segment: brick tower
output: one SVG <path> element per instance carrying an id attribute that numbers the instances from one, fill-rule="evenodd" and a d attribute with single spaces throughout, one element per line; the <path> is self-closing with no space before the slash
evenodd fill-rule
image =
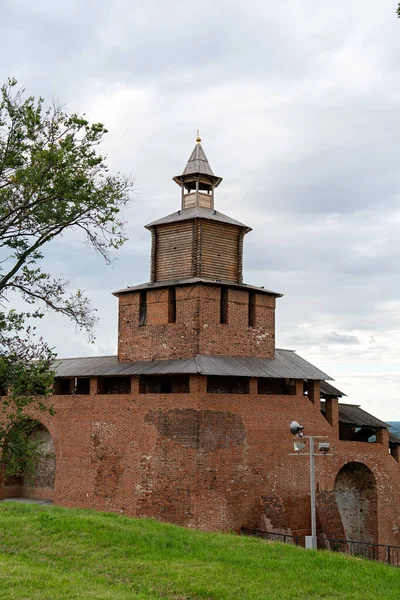
<path id="1" fill-rule="evenodd" d="M 119 299 L 119 332 L 118 355 L 62 359 L 55 365 L 56 375 L 52 401 L 56 415 L 36 414 L 42 423 L 41 436 L 54 450 L 55 459 L 46 471 L 46 479 L 40 471 L 33 485 L 7 486 L 0 490 L 7 498 L 19 495 L 51 499 L 65 506 L 87 507 L 162 520 L 202 529 L 238 530 L 247 527 L 294 535 L 310 534 L 310 492 L 308 458 L 294 453 L 289 424 L 294 418 L 305 426 L 306 435 L 317 435 L 330 442 L 330 453 L 315 460 L 318 526 L 325 539 L 346 539 L 400 545 L 400 509 L 395 500 L 400 495 L 400 439 L 390 434 L 385 423 L 356 406 L 337 402 L 344 394 L 325 381 L 331 378 L 292 350 L 275 349 L 274 311 L 277 293 L 243 284 L 242 275 L 243 238 L 250 228 L 217 211 L 214 195 L 222 180 L 213 173 L 199 138 L 182 174 L 173 179 L 181 188 L 180 210 L 147 225 L 152 237 L 150 282 L 115 292 Z"/>
<path id="2" fill-rule="evenodd" d="M 121 290 L 115 293 L 119 298 L 119 335 L 118 356 L 121 361 L 193 358 L 198 355 L 268 358 L 275 358 L 275 300 L 281 294 L 243 284 L 242 270 L 243 241 L 249 227 L 216 210 L 214 203 L 214 192 L 223 179 L 214 175 L 199 138 L 181 175 L 173 178 L 181 189 L 181 206 L 179 210 L 147 225 L 152 237 L 150 283 Z"/>

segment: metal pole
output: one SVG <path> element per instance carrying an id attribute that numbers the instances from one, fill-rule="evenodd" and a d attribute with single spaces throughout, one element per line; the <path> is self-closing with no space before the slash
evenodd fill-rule
<path id="1" fill-rule="evenodd" d="M 310 436 L 310 477 L 311 499 L 311 519 L 312 537 L 316 537 L 316 509 L 315 486 L 315 472 L 314 449 L 314 437 Z"/>
<path id="2" fill-rule="evenodd" d="M 310 445 L 310 484 L 311 506 L 311 536 L 306 536 L 306 548 L 311 549 L 317 549 L 316 524 L 316 509 L 315 486 L 315 475 L 314 452 L 314 437 L 309 435 Z"/>

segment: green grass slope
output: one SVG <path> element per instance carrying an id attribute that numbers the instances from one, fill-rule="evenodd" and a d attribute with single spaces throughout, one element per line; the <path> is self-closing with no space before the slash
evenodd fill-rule
<path id="1" fill-rule="evenodd" d="M 209 534 L 142 519 L 131 519 L 112 514 L 15 503 L 0 503 L 0 600 L 133 600 L 169 599 L 174 600 L 260 600 L 357 599 L 364 600 L 380 598 L 400 600 L 400 569 L 328 552 L 316 552 L 277 543 L 225 534 Z"/>

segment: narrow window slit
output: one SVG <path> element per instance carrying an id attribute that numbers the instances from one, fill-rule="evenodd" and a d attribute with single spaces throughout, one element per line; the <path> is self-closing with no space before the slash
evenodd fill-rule
<path id="1" fill-rule="evenodd" d="M 168 323 L 176 323 L 176 289 L 174 288 L 169 288 L 168 291 Z"/>
<path id="2" fill-rule="evenodd" d="M 254 292 L 250 292 L 249 295 L 248 316 L 248 326 L 251 327 L 255 327 L 255 323 L 256 303 L 256 295 Z"/>
<path id="3" fill-rule="evenodd" d="M 228 289 L 226 288 L 221 288 L 220 305 L 220 323 L 223 324 L 227 324 L 228 322 Z"/>
<path id="4" fill-rule="evenodd" d="M 147 294 L 145 290 L 140 291 L 140 297 L 139 318 L 139 326 L 142 326 L 146 325 L 147 315 Z"/>

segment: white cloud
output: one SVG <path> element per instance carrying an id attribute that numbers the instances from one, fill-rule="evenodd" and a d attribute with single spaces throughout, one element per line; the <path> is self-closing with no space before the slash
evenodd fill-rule
<path id="1" fill-rule="evenodd" d="M 399 397 L 400 290 L 399 195 L 400 173 L 398 156 L 400 80 L 399 74 L 400 30 L 392 0 L 369 0 L 330 4 L 309 0 L 229 2 L 130 2 L 126 0 L 59 3 L 43 0 L 34 4 L 25 0 L 6 3 L 0 28 L 4 50 L 0 55 L 1 72 L 17 76 L 28 92 L 69 103 L 72 110 L 85 110 L 91 119 L 105 122 L 109 130 L 105 147 L 112 169 L 133 174 L 139 191 L 127 213 L 129 239 L 112 268 L 105 267 L 100 258 L 83 250 L 74 236 L 67 236 L 46 252 L 46 263 L 56 274 L 70 279 L 72 286 L 85 288 L 98 308 L 101 321 L 96 346 L 90 346 L 65 320 L 47 316 L 43 323 L 43 333 L 63 356 L 114 352 L 116 344 L 116 302 L 112 290 L 148 280 L 150 237 L 142 225 L 179 207 L 179 190 L 171 180 L 184 166 L 199 128 L 214 171 L 225 178 L 216 195 L 217 208 L 254 227 L 245 242 L 245 281 L 286 293 L 278 302 L 277 345 L 292 347 L 334 376 L 353 401 L 372 406 L 379 417 L 400 420 Z"/>

